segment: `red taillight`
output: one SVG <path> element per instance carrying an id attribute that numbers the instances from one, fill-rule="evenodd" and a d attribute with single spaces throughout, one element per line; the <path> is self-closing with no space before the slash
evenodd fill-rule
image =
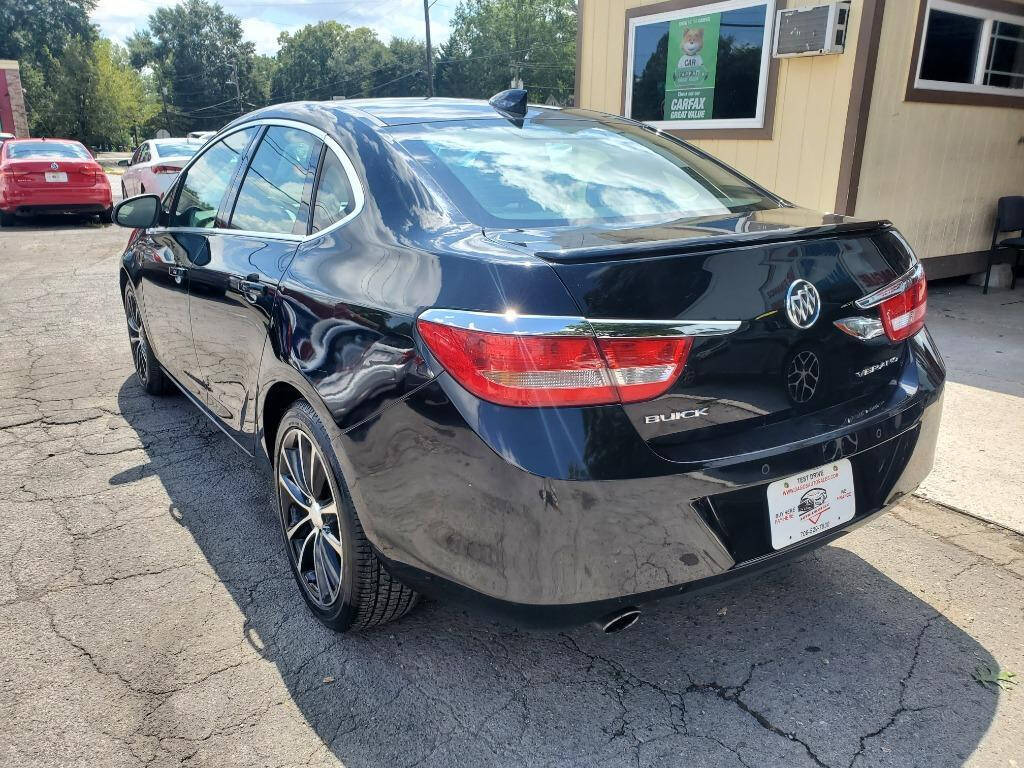
<path id="1" fill-rule="evenodd" d="M 160 174 L 164 173 L 173 174 L 180 172 L 181 168 L 180 166 L 166 165 L 158 165 L 152 166 L 152 171 L 155 173 Z"/>
<path id="2" fill-rule="evenodd" d="M 509 406 L 578 406 L 640 401 L 657 397 L 673 384 L 684 367 L 692 342 L 689 337 L 647 339 L 621 338 L 609 339 L 578 335 L 533 336 L 486 332 L 445 325 L 419 319 L 418 328 L 426 344 L 444 367 L 461 385 L 482 399 Z"/>
<path id="3" fill-rule="evenodd" d="M 889 339 L 897 342 L 907 339 L 921 330 L 925 322 L 927 299 L 926 279 L 922 271 L 916 275 L 911 283 L 903 292 L 884 300 L 879 306 L 880 315 L 885 332 Z"/>

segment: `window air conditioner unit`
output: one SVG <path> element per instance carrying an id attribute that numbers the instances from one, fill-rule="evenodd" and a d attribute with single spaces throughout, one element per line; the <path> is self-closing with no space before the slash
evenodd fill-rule
<path id="1" fill-rule="evenodd" d="M 826 4 L 781 10 L 777 11 L 772 55 L 777 58 L 843 53 L 844 49 L 850 12 L 850 0 L 840 0 Z"/>

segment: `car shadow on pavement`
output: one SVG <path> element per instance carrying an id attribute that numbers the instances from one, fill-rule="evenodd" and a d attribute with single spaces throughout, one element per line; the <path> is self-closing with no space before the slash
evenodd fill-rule
<path id="1" fill-rule="evenodd" d="M 295 707 L 315 733 L 321 761 L 334 756 L 349 768 L 401 765 L 645 765 L 758 766 L 963 765 L 993 719 L 998 697 L 971 680 L 971 669 L 996 662 L 979 643 L 929 605 L 852 552 L 832 545 L 790 566 L 717 591 L 654 606 L 632 630 L 605 636 L 588 627 L 559 631 L 523 630 L 444 604 L 427 600 L 401 621 L 373 631 L 340 636 L 321 627 L 308 612 L 291 577 L 271 501 L 269 480 L 181 396 L 153 402 L 131 377 L 119 390 L 119 408 L 146 450 L 146 461 L 111 478 L 115 486 L 157 477 L 170 498 L 169 517 L 195 541 L 213 573 L 245 619 L 229 628 L 252 648 L 252 676 L 269 661 L 276 695 Z M 222 690 L 175 703 L 177 716 L 216 719 L 250 695 L 241 683 L 221 683 Z M 264 744 L 249 743 L 262 764 L 301 763 L 308 755 L 289 754 L 294 737 L 268 727 Z M 178 660 L 156 646 L 135 647 L 156 685 Z M 211 630 L 199 618 L 191 625 L 180 618 L 175 631 L 207 636 Z"/>
<path id="2" fill-rule="evenodd" d="M 19 231 L 37 231 L 44 230 L 48 232 L 75 231 L 84 228 L 98 228 L 115 225 L 111 224 L 102 224 L 96 215 L 85 216 L 77 214 L 47 214 L 31 216 L 18 217 L 13 227 L 5 228 L 2 232 L 12 234 Z"/>

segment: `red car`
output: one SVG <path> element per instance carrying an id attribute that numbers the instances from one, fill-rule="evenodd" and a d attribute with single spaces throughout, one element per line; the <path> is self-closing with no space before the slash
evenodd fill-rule
<path id="1" fill-rule="evenodd" d="M 102 222 L 110 223 L 112 203 L 111 187 L 105 173 L 86 148 L 77 141 L 58 139 L 11 139 L 0 145 L 0 226 L 14 225 L 16 216 L 43 213 L 68 213 L 99 216 Z"/>

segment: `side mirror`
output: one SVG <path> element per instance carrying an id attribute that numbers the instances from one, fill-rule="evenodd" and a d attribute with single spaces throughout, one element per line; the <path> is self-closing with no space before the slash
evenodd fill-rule
<path id="1" fill-rule="evenodd" d="M 120 159 L 122 160 L 118 160 L 117 165 L 121 167 L 129 167 L 131 163 L 130 164 L 130 159 Z"/>
<path id="2" fill-rule="evenodd" d="M 129 198 L 119 203 L 113 208 L 112 217 L 115 224 L 132 229 L 153 227 L 158 223 L 160 208 L 160 197 L 153 194 L 145 194 Z"/>

